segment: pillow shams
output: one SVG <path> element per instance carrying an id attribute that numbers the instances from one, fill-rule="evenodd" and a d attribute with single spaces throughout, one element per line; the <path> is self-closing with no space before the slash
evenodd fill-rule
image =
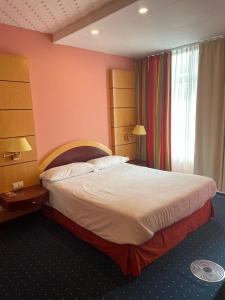
<path id="1" fill-rule="evenodd" d="M 106 156 L 95 159 L 89 160 L 88 163 L 90 163 L 94 165 L 96 169 L 103 169 L 107 168 L 124 163 L 128 161 L 129 159 L 128 157 L 113 155 L 109 156 Z"/>
<path id="2" fill-rule="evenodd" d="M 95 167 L 94 165 L 89 163 L 83 162 L 76 162 L 78 163 L 73 163 L 49 169 L 43 172 L 40 176 L 41 179 L 47 180 L 51 182 L 59 181 L 62 180 L 86 174 L 90 172 L 94 171 Z"/>

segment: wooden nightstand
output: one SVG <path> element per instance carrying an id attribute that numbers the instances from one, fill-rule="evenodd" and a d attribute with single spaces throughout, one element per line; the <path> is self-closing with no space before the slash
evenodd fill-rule
<path id="1" fill-rule="evenodd" d="M 31 212 L 42 208 L 42 205 L 47 201 L 49 196 L 49 192 L 44 188 L 39 185 L 35 185 L 33 186 L 27 187 L 15 192 L 0 194 L 0 204 L 8 211 L 18 211 L 16 210 L 25 211 L 31 211 Z"/>
<path id="2" fill-rule="evenodd" d="M 145 167 L 149 167 L 149 163 L 147 161 L 135 160 L 131 160 L 129 161 L 128 162 L 128 163 L 136 165 Z"/>

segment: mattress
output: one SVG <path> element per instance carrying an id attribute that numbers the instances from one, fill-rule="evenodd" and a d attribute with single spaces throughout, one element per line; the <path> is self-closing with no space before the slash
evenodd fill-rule
<path id="1" fill-rule="evenodd" d="M 195 175 L 163 171 L 124 163 L 121 165 L 52 183 L 48 181 L 43 181 L 43 185 L 50 191 L 50 199 L 48 204 L 76 223 L 84 228 L 109 241 L 119 244 L 123 244 L 140 245 L 153 237 L 156 232 L 171 225 L 192 214 L 204 205 L 216 192 L 216 184 L 211 178 Z"/>

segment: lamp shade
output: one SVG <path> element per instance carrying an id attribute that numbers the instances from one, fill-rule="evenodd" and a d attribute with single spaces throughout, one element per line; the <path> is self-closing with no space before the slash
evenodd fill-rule
<path id="1" fill-rule="evenodd" d="M 6 151 L 11 152 L 22 152 L 31 151 L 32 149 L 32 148 L 29 143 L 25 137 L 20 138 L 12 139 L 10 143 L 8 145 Z"/>
<path id="2" fill-rule="evenodd" d="M 146 131 L 144 126 L 142 125 L 136 125 L 134 128 L 132 133 L 135 135 L 146 135 Z"/>

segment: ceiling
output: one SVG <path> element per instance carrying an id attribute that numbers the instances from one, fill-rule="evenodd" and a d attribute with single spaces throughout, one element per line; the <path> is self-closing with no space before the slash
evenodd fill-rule
<path id="1" fill-rule="evenodd" d="M 53 34 L 54 43 L 59 44 L 89 49 L 102 52 L 116 54 L 131 57 L 140 57 L 163 50 L 169 49 L 203 40 L 213 36 L 221 35 L 225 34 L 225 0 L 121 0 L 5 0 L 0 0 L 0 23 L 10 24 L 16 26 Z M 148 11 L 145 15 L 140 15 L 137 10 L 141 7 L 147 7 Z M 91 29 L 99 29 L 99 35 L 91 35 Z"/>
<path id="2" fill-rule="evenodd" d="M 95 10 L 101 7 L 112 0 L 0 0 L 0 23 L 11 25 L 28 29 L 35 30 L 46 33 L 54 33 L 75 21 Z"/>

